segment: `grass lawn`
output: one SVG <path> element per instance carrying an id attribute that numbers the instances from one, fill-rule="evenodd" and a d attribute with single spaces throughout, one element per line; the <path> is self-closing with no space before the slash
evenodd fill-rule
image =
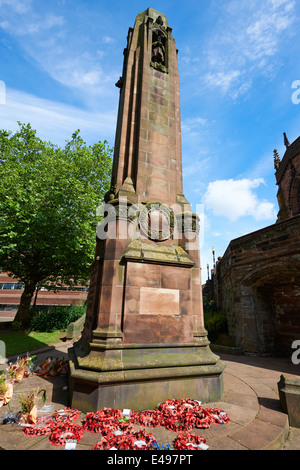
<path id="1" fill-rule="evenodd" d="M 18 331 L 7 330 L 3 331 L 0 328 L 0 341 L 3 341 L 5 346 L 5 353 L 6 357 L 21 354 L 53 344 L 59 342 L 65 335 L 65 331 L 55 331 L 50 333 L 42 332 L 31 332 L 29 333 Z M 1 348 L 0 350 L 0 356 L 1 354 Z"/>

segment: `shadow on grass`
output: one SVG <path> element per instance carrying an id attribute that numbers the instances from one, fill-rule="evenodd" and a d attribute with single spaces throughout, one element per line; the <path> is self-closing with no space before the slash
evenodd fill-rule
<path id="1" fill-rule="evenodd" d="M 0 330 L 0 341 L 4 343 L 5 355 L 8 358 L 12 356 L 19 355 L 45 347 L 61 340 L 62 333 L 60 332 L 47 333 L 37 332 L 31 332 L 31 333 L 22 331 Z"/>

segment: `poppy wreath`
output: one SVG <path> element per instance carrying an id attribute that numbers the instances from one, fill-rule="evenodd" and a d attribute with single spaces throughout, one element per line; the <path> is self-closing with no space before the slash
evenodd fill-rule
<path id="1" fill-rule="evenodd" d="M 104 424 L 104 425 L 101 430 L 102 436 L 110 436 L 115 432 L 120 430 L 119 424 L 117 423 L 113 423 L 109 424 Z M 123 433 L 122 430 L 121 432 Z"/>
<path id="2" fill-rule="evenodd" d="M 191 432 L 193 427 L 200 428 L 209 428 L 213 424 L 221 424 L 228 423 L 230 420 L 227 414 L 221 410 L 216 408 L 202 408 L 200 402 L 195 400 L 187 399 L 183 400 L 168 400 L 158 406 L 157 409 L 163 413 L 164 419 L 164 424 L 167 429 L 177 432 Z"/>
<path id="3" fill-rule="evenodd" d="M 200 428 L 209 428 L 211 424 L 221 424 L 230 422 L 228 415 L 220 409 L 214 408 L 202 408 L 201 403 L 196 400 L 186 399 L 179 400 L 168 400 L 157 406 L 155 410 L 149 410 L 138 412 L 131 410 L 129 416 L 125 419 L 122 411 L 111 408 L 106 408 L 93 412 L 87 414 L 81 426 L 73 428 L 76 437 L 76 432 L 80 434 L 81 432 L 86 431 L 97 433 L 102 433 L 104 439 L 95 445 L 96 449 L 116 447 L 123 450 L 134 448 L 134 443 L 138 438 L 133 431 L 133 425 L 149 426 L 153 427 L 164 426 L 169 430 L 179 433 L 192 433 L 193 427 Z M 29 436 L 39 436 L 49 434 L 53 442 L 60 442 L 63 428 L 67 426 L 71 427 L 72 422 L 80 417 L 80 410 L 69 408 L 65 408 L 59 411 L 55 411 L 47 425 L 42 428 L 40 425 L 32 426 L 26 426 L 22 431 Z M 149 443 L 145 437 L 139 441 L 140 448 L 147 448 Z M 73 431 L 64 431 L 70 435 Z M 136 440 L 132 441 L 131 437 Z M 59 443 L 57 445 L 64 445 Z"/>
<path id="4" fill-rule="evenodd" d="M 217 408 L 211 408 L 209 409 L 205 409 L 205 413 L 209 414 L 210 420 L 211 420 L 211 424 L 224 424 L 229 422 L 230 420 L 227 414 L 223 411 Z"/>
<path id="5" fill-rule="evenodd" d="M 202 409 L 200 402 L 195 400 L 189 399 L 174 399 L 172 400 L 168 400 L 158 405 L 157 409 L 161 410 L 165 415 L 173 415 L 177 413 L 178 411 L 182 411 L 185 409 L 189 409 L 193 411 L 194 412 L 203 410 Z"/>
<path id="6" fill-rule="evenodd" d="M 80 415 L 80 411 L 76 409 L 67 408 L 57 411 L 55 411 L 45 426 L 41 427 L 41 425 L 43 422 L 43 418 L 38 417 L 37 422 L 35 426 L 24 426 L 23 433 L 27 436 L 41 436 L 51 434 L 55 430 L 58 425 L 70 423 L 78 419 Z"/>
<path id="7" fill-rule="evenodd" d="M 99 433 L 106 429 L 113 431 L 120 428 L 121 423 L 118 421 L 124 416 L 120 410 L 116 410 L 111 408 L 106 408 L 96 411 L 95 413 L 91 412 L 86 415 L 83 425 L 84 430 L 91 432 Z"/>
<path id="8" fill-rule="evenodd" d="M 207 441 L 202 437 L 198 435 L 196 435 L 192 433 L 189 433 L 185 434 L 179 434 L 176 439 L 174 443 L 174 446 L 175 450 L 201 450 L 201 447 L 198 447 L 202 444 L 207 445 Z"/>
<path id="9" fill-rule="evenodd" d="M 194 420 L 194 427 L 196 428 L 200 428 L 205 429 L 210 427 L 211 425 L 211 421 L 212 421 L 210 416 L 204 416 L 202 413 L 200 416 L 196 416 Z"/>
<path id="10" fill-rule="evenodd" d="M 168 400 L 158 405 L 157 409 L 162 412 L 163 415 L 168 418 L 174 416 L 174 418 L 177 414 L 177 408 L 180 403 L 181 405 L 181 400 Z"/>
<path id="11" fill-rule="evenodd" d="M 223 411 L 219 409 L 215 408 L 206 408 L 208 409 L 203 409 L 201 413 L 195 417 L 194 423 L 194 427 L 199 428 L 208 428 L 213 424 L 225 424 L 229 422 L 230 422 L 230 420 L 227 414 Z"/>
<path id="12" fill-rule="evenodd" d="M 202 409 L 199 402 L 194 400 L 187 399 L 187 400 L 182 399 L 180 400 L 168 400 L 158 406 L 158 410 L 160 410 L 166 418 L 170 418 L 176 416 L 176 417 L 180 416 L 191 415 L 191 416 L 202 411 Z"/>
<path id="13" fill-rule="evenodd" d="M 120 430 L 121 430 L 126 433 L 130 432 L 132 431 L 134 427 L 133 423 L 127 422 L 119 422 L 118 425 Z"/>
<path id="14" fill-rule="evenodd" d="M 147 433 L 144 429 L 142 430 L 141 430 L 131 434 L 131 435 L 134 439 L 133 445 L 132 448 L 134 450 L 148 450 L 156 441 L 156 440 L 152 433 Z"/>
<path id="15" fill-rule="evenodd" d="M 117 422 L 117 423 L 104 426 L 102 430 L 101 429 L 102 436 L 107 437 L 105 436 L 110 436 L 114 433 L 119 432 L 123 434 L 128 434 L 132 432 L 133 432 L 133 424 L 129 423 L 121 423 Z"/>
<path id="16" fill-rule="evenodd" d="M 135 424 L 140 424 L 138 425 L 153 427 L 164 426 L 164 417 L 162 413 L 160 411 L 156 410 L 146 410 L 148 411 L 143 411 L 136 414 L 135 419 Z"/>
<path id="17" fill-rule="evenodd" d="M 113 447 L 119 450 L 132 450 L 134 445 L 134 441 L 135 441 L 133 434 L 129 434 L 125 435 L 121 435 L 113 435 L 115 436 L 107 439 L 111 443 L 111 447 Z"/>
<path id="18" fill-rule="evenodd" d="M 119 450 L 132 450 L 133 448 L 133 440 L 131 436 L 129 435 L 127 436 L 123 435 L 125 436 L 120 436 L 110 437 L 106 436 L 100 441 L 96 443 L 92 450 L 114 450 L 112 449 Z"/>
<path id="19" fill-rule="evenodd" d="M 27 436 L 42 436 L 46 435 L 51 434 L 56 427 L 57 426 L 55 422 L 54 421 L 50 421 L 47 425 L 43 427 L 35 426 L 25 426 L 23 429 L 23 433 Z"/>
<path id="20" fill-rule="evenodd" d="M 108 440 L 104 438 L 105 439 L 103 439 L 95 444 L 95 446 L 91 449 L 94 450 L 110 450 L 113 446 L 110 444 Z"/>
<path id="21" fill-rule="evenodd" d="M 127 416 L 128 422 L 129 422 L 133 424 L 136 424 L 137 423 L 138 415 L 140 413 L 133 410 L 130 410 L 130 413 L 128 418 Z"/>
<path id="22" fill-rule="evenodd" d="M 191 432 L 193 428 L 193 426 L 184 422 L 180 421 L 180 419 L 175 418 L 171 418 L 167 420 L 165 420 L 165 428 L 168 430 L 175 432 Z"/>
<path id="23" fill-rule="evenodd" d="M 176 432 L 191 432 L 194 425 L 195 421 L 196 414 L 200 412 L 202 409 L 199 402 L 194 400 L 189 399 L 185 400 L 168 400 L 158 406 L 158 411 L 159 409 L 164 417 L 164 426 L 169 430 Z"/>
<path id="24" fill-rule="evenodd" d="M 81 440 L 83 436 L 84 430 L 81 425 L 66 423 L 68 424 L 64 424 L 61 426 L 57 426 L 53 431 L 49 437 L 49 440 L 52 445 L 59 446 L 63 446 L 65 445 L 67 440 L 72 439 L 76 440 L 77 441 Z"/>
<path id="25" fill-rule="evenodd" d="M 111 421 L 117 421 L 117 420 L 122 418 L 123 416 L 122 411 L 116 409 L 110 408 L 104 408 L 99 410 L 94 413 L 94 417 L 96 420 Z"/>
<path id="26" fill-rule="evenodd" d="M 85 431 L 97 433 L 102 431 L 103 427 L 103 422 L 102 424 L 101 419 L 98 419 L 93 412 L 91 412 L 87 414 L 83 422 L 82 426 Z"/>
<path id="27" fill-rule="evenodd" d="M 65 408 L 61 410 L 57 410 L 53 413 L 52 417 L 55 422 L 55 423 L 60 424 L 76 421 L 80 416 L 80 411 L 76 409 L 68 408 L 70 407 L 65 407 Z"/>
<path id="28" fill-rule="evenodd" d="M 106 436 L 93 447 L 93 450 L 108 450 L 112 449 L 123 450 L 148 450 L 156 441 L 154 437 L 151 433 L 147 433 L 144 429 L 139 431 L 126 434 L 116 434 L 112 433 Z"/>

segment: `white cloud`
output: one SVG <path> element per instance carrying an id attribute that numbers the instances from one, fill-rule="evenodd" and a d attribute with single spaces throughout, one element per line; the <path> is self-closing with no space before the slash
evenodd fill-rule
<path id="1" fill-rule="evenodd" d="M 294 7 L 295 3 L 295 1 L 293 0 L 268 0 L 268 3 L 272 5 L 274 7 L 272 8 L 277 8 L 284 4 L 286 4 L 286 11 L 287 11 Z"/>
<path id="2" fill-rule="evenodd" d="M 184 164 L 183 167 L 183 177 L 185 178 L 191 175 L 192 175 L 194 178 L 196 173 L 197 175 L 200 171 L 203 175 L 204 170 L 207 170 L 211 162 L 211 157 L 205 157 L 207 158 L 201 156 L 200 158 L 196 158 L 194 157 L 192 162 L 189 164 Z M 201 185 L 201 184 L 202 183 L 197 181 L 197 188 Z"/>
<path id="3" fill-rule="evenodd" d="M 2 15 L 5 19 L 0 23 L 0 27 L 5 30 L 9 33 L 14 35 L 23 37 L 28 35 L 31 36 L 43 33 L 46 33 L 53 28 L 62 26 L 65 22 L 64 17 L 52 14 L 47 14 L 43 16 L 37 14 L 31 11 L 29 15 L 25 15 L 30 9 L 30 4 L 25 5 L 17 7 L 18 4 L 16 4 L 13 12 L 18 14 L 17 16 L 11 13 L 7 15 Z M 1 8 L 1 2 L 0 5 Z"/>
<path id="4" fill-rule="evenodd" d="M 14 131 L 18 129 L 17 121 L 24 123 L 30 123 L 43 140 L 49 140 L 56 144 L 64 146 L 66 140 L 70 140 L 73 132 L 80 129 L 83 139 L 89 143 L 94 143 L 100 140 L 108 140 L 112 146 L 113 144 L 116 122 L 116 110 L 112 109 L 109 113 L 93 112 L 84 111 L 73 106 L 66 105 L 45 99 L 41 99 L 29 94 L 9 89 L 6 89 L 6 97 L 5 104 L 0 105 L 0 128 Z"/>
<path id="5" fill-rule="evenodd" d="M 48 15 L 47 15 L 42 19 L 37 21 L 29 22 L 26 29 L 21 27 L 18 31 L 19 36 L 20 35 L 31 34 L 37 34 L 41 32 L 42 31 L 47 31 L 51 29 L 56 26 L 62 26 L 64 23 L 64 17 L 51 14 Z"/>
<path id="6" fill-rule="evenodd" d="M 70 88 L 85 88 L 86 86 L 93 87 L 100 87 L 104 80 L 101 80 L 103 76 L 102 70 L 99 66 L 88 60 L 89 59 L 85 54 L 85 57 L 79 57 L 59 62 L 55 65 L 53 65 L 51 76 L 60 83 L 69 87 Z M 53 58 L 49 57 L 48 68 L 52 62 Z M 91 88 L 87 88 L 86 91 L 91 93 Z"/>
<path id="7" fill-rule="evenodd" d="M 90 39 L 81 32 L 77 33 L 67 16 L 66 10 L 59 9 L 55 11 L 49 8 L 45 11 L 34 7 L 31 1 L 26 1 L 22 9 L 22 3 L 17 0 L 0 0 L 0 5 L 4 6 L 0 14 L 0 27 L 13 37 L 19 42 L 20 46 L 33 60 L 36 66 L 45 72 L 54 80 L 76 93 L 79 92 L 82 99 L 89 105 L 95 104 L 95 96 L 108 97 L 114 89 L 113 85 L 119 77 L 119 73 L 110 68 L 108 73 L 103 73 L 103 59 L 106 54 L 106 50 L 115 40 L 108 35 L 102 35 L 103 50 L 100 54 L 97 49 L 93 50 L 94 44 L 91 45 Z"/>
<path id="8" fill-rule="evenodd" d="M 250 24 L 246 30 L 249 41 L 250 49 L 248 53 L 249 57 L 255 60 L 270 56 L 274 56 L 277 51 L 280 44 L 279 39 L 279 33 L 288 29 L 289 26 L 293 23 L 294 19 L 293 15 L 289 15 L 293 2 L 289 2 L 287 10 L 283 9 L 277 10 L 277 6 L 273 6 L 273 12 L 268 11 L 257 20 Z"/>
<path id="9" fill-rule="evenodd" d="M 229 93 L 234 99 L 248 91 L 252 84 L 255 77 L 260 76 L 273 77 L 281 65 L 278 59 L 278 53 L 292 36 L 293 32 L 293 27 L 296 23 L 295 6 L 295 0 L 267 0 L 263 2 L 256 0 L 249 2 L 242 2 L 235 0 L 220 5 L 220 21 L 207 41 L 206 57 L 209 69 L 205 76 L 206 82 L 211 86 L 220 88 L 225 93 Z"/>
<path id="10" fill-rule="evenodd" d="M 106 44 L 111 44 L 115 43 L 115 39 L 109 36 L 105 36 L 102 38 L 102 42 Z"/>
<path id="11" fill-rule="evenodd" d="M 239 70 L 232 70 L 230 71 L 223 71 L 212 73 L 207 73 L 205 77 L 208 82 L 209 82 L 211 86 L 220 88 L 226 93 L 234 84 L 238 83 L 238 80 L 242 72 Z"/>
<path id="12" fill-rule="evenodd" d="M 195 136 L 199 138 L 199 136 L 203 136 L 203 133 L 207 131 L 208 126 L 208 122 L 207 119 L 200 117 L 191 117 L 193 118 L 188 118 L 184 119 L 181 123 L 181 129 L 183 137 L 190 139 L 191 137 Z"/>
<path id="13" fill-rule="evenodd" d="M 207 120 L 204 118 L 200 117 L 196 117 L 194 118 L 188 118 L 183 121 L 181 126 L 183 131 L 188 131 L 197 127 L 207 124 Z"/>
<path id="14" fill-rule="evenodd" d="M 264 183 L 264 179 L 258 178 L 259 179 L 219 180 L 209 183 L 206 193 L 204 194 L 203 201 L 206 210 L 210 210 L 216 216 L 221 216 L 225 217 L 231 221 L 235 221 L 242 217 L 249 216 L 253 217 L 256 221 L 274 219 L 276 215 L 275 211 L 274 204 L 264 200 L 259 200 L 254 190 Z"/>
<path id="15" fill-rule="evenodd" d="M 30 8 L 31 6 L 32 0 L 0 0 L 0 7 L 10 7 L 15 13 L 20 14 L 26 13 Z"/>

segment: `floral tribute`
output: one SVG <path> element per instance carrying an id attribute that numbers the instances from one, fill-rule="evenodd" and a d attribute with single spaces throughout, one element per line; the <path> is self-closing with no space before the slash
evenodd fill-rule
<path id="1" fill-rule="evenodd" d="M 49 357 L 42 363 L 37 365 L 37 366 L 35 370 L 35 374 L 39 376 L 43 376 L 45 378 L 53 377 L 62 374 L 67 374 L 69 366 L 69 362 L 68 360 L 64 360 L 61 358 L 55 358 Z"/>
<path id="2" fill-rule="evenodd" d="M 34 365 L 37 359 L 37 355 L 29 356 L 27 353 L 27 356 L 22 358 L 17 358 L 16 362 L 9 364 L 5 371 L 0 371 L 0 408 L 4 405 L 8 404 L 12 398 L 14 390 L 14 384 L 17 384 L 21 382 L 32 374 L 48 378 L 63 374 L 66 375 L 69 369 L 69 361 L 61 358 L 55 358 L 49 357 L 40 364 Z"/>
<path id="3" fill-rule="evenodd" d="M 145 428 L 138 431 L 134 429 L 134 425 L 153 427 L 163 426 L 168 430 L 178 433 L 174 443 L 174 450 L 209 450 L 206 440 L 199 435 L 193 434 L 193 428 L 208 428 L 213 424 L 224 424 L 230 421 L 228 415 L 223 411 L 217 408 L 203 408 L 198 400 L 182 399 L 180 400 L 168 400 L 160 404 L 153 410 L 147 410 L 139 412 L 132 410 L 118 410 L 110 408 L 106 408 L 87 413 L 80 426 L 74 423 L 80 416 L 80 411 L 69 408 L 54 412 L 47 422 L 41 423 L 37 422 L 36 426 L 24 426 L 23 433 L 28 436 L 36 436 L 49 435 L 50 443 L 57 446 L 64 446 L 69 438 L 78 442 L 82 439 L 84 432 L 97 433 L 101 435 L 101 439 L 94 445 L 93 450 L 151 450 L 163 448 L 157 442 L 153 434 L 146 432 Z M 169 444 L 164 449 L 171 449 Z"/>

